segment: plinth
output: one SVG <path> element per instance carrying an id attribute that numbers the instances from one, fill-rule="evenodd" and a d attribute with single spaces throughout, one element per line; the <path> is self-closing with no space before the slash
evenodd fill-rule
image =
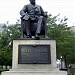
<path id="1" fill-rule="evenodd" d="M 16 40 L 13 40 L 13 50 L 12 65 L 12 69 L 9 71 L 2 72 L 2 75 L 67 75 L 67 72 L 61 71 L 59 71 L 56 67 L 56 42 L 55 40 L 43 39 L 38 40 L 30 39 L 20 39 Z"/>

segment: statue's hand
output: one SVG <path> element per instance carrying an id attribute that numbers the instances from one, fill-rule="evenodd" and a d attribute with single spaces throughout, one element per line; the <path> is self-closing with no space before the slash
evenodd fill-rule
<path id="1" fill-rule="evenodd" d="M 26 12 L 23 18 L 23 19 L 28 20 L 30 16 L 30 14 L 29 16 Z"/>
<path id="2" fill-rule="evenodd" d="M 44 12 L 44 15 L 47 19 L 48 15 L 47 13 L 49 12 Z"/>

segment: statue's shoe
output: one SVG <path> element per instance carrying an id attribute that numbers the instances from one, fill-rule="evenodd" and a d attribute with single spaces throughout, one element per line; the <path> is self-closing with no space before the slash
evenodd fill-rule
<path id="1" fill-rule="evenodd" d="M 37 40 L 41 38 L 40 37 L 37 33 L 35 36 L 35 40 L 36 38 Z"/>
<path id="2" fill-rule="evenodd" d="M 32 36 L 31 35 L 27 35 L 27 38 L 32 38 Z"/>

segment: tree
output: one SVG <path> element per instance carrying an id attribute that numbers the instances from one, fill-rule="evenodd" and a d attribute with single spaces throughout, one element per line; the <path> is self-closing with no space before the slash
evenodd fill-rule
<path id="1" fill-rule="evenodd" d="M 71 28 L 67 26 L 67 18 L 66 17 L 63 19 L 58 18 L 59 15 L 52 17 L 52 15 L 49 15 L 47 23 L 48 27 L 48 33 L 49 37 L 55 39 L 56 41 L 56 43 L 57 47 L 56 45 L 57 54 L 57 58 L 60 58 L 61 55 L 65 61 L 67 67 L 68 62 L 69 63 L 74 63 L 75 61 L 74 62 L 75 58 L 75 52 L 74 54 L 75 50 L 75 42 L 74 44 L 75 40 L 74 34 L 75 36 L 74 32 L 73 32 L 69 29 Z"/>
<path id="2" fill-rule="evenodd" d="M 12 61 L 12 43 L 13 45 L 12 40 L 17 38 L 20 37 L 20 25 L 18 24 L 14 24 L 16 25 L 11 25 L 7 27 L 5 24 L 2 28 L 4 29 L 0 34 L 0 64 L 3 65 L 7 65 L 5 66 L 10 65 L 11 65 Z M 7 67 L 6 66 L 6 68 L 7 68 Z"/>

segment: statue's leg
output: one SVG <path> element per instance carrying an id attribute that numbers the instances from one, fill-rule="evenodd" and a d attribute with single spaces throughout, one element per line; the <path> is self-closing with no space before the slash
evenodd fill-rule
<path id="1" fill-rule="evenodd" d="M 23 20 L 21 18 L 21 38 L 24 38 L 23 29 Z"/>
<path id="2" fill-rule="evenodd" d="M 44 34 L 45 38 L 48 38 L 47 32 L 47 28 L 46 23 L 47 18 L 44 18 L 43 21 L 43 23 L 45 31 L 45 36 Z"/>
<path id="3" fill-rule="evenodd" d="M 30 38 L 31 37 L 30 30 L 30 21 L 28 20 L 24 20 L 24 27 L 26 31 L 27 38 Z"/>
<path id="4" fill-rule="evenodd" d="M 36 32 L 36 35 L 39 35 L 41 31 L 42 22 L 43 20 L 43 16 L 40 16 L 38 19 Z"/>

